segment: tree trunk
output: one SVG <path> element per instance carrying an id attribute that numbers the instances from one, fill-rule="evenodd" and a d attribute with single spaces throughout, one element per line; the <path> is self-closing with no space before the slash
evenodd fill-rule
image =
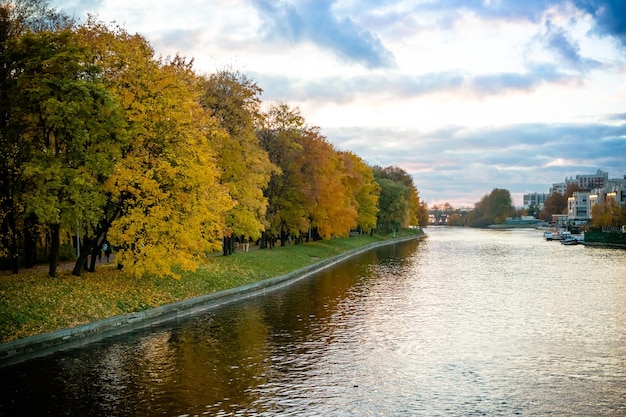
<path id="1" fill-rule="evenodd" d="M 10 246 L 10 251 L 12 273 L 16 275 L 19 271 L 19 264 L 18 251 L 17 238 L 16 227 L 15 214 L 12 209 L 8 214 L 8 219 Z"/>
<path id="2" fill-rule="evenodd" d="M 231 254 L 232 254 L 232 241 L 231 243 L 232 237 L 228 237 L 224 236 L 223 239 L 223 256 L 227 256 Z"/>
<path id="3" fill-rule="evenodd" d="M 50 227 L 51 243 L 50 247 L 49 266 L 49 270 L 48 275 L 53 278 L 56 277 L 56 273 L 59 261 L 60 237 L 60 224 L 51 224 Z"/>
<path id="4" fill-rule="evenodd" d="M 80 253 L 75 263 L 74 267 L 72 271 L 72 275 L 77 276 L 81 276 L 81 273 L 87 263 L 87 258 L 89 254 L 89 249 L 91 245 L 90 239 L 84 237 L 82 241 L 82 245 L 80 245 Z"/>
<path id="5" fill-rule="evenodd" d="M 24 225 L 23 229 L 24 237 L 24 268 L 30 268 L 34 267 L 36 260 L 36 245 L 37 237 L 36 232 L 37 218 L 33 215 L 28 215 L 24 220 Z"/>
<path id="6" fill-rule="evenodd" d="M 13 274 L 17 274 L 19 271 L 19 264 L 17 239 L 17 235 L 15 227 L 15 214 L 13 210 L 14 206 L 11 199 L 8 189 L 5 196 L 0 196 L 0 202 L 3 203 L 0 209 L 6 213 L 2 220 L 1 231 L 1 237 L 3 246 L 8 249 L 8 256 L 10 260 L 11 269 Z"/>
<path id="7" fill-rule="evenodd" d="M 96 241 L 92 247 L 91 257 L 88 270 L 90 272 L 95 272 L 95 267 L 97 259 L 100 258 L 101 260 L 102 252 L 101 245 L 97 244 L 98 243 Z"/>

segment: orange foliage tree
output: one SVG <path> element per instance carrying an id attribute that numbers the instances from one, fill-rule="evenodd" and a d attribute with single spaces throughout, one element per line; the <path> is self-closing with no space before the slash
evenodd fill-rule
<path id="1" fill-rule="evenodd" d="M 376 181 L 371 167 L 366 164 L 360 157 L 351 152 L 340 152 L 340 156 L 343 161 L 343 166 L 345 170 L 344 182 L 354 197 L 356 203 L 357 213 L 357 225 L 360 230 L 366 233 L 370 233 L 376 226 L 377 216 L 378 210 L 377 206 L 381 191 L 381 187 Z"/>

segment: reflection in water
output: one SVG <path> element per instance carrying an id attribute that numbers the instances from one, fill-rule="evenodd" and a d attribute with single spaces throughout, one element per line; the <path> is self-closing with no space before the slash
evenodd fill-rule
<path id="1" fill-rule="evenodd" d="M 536 230 L 496 231 L 434 228 L 426 241 L 394 245 L 376 250 L 321 272 L 315 277 L 258 298 L 227 306 L 209 313 L 0 370 L 4 381 L 11 381 L 11 388 L 0 393 L 0 415 L 82 415 L 98 416 L 189 415 L 344 416 L 475 415 L 626 415 L 626 251 L 571 247 L 544 241 Z"/>

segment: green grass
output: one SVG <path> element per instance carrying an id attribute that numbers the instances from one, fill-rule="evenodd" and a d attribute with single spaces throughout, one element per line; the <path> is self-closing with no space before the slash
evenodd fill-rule
<path id="1" fill-rule="evenodd" d="M 94 273 L 84 272 L 81 277 L 72 276 L 69 270 L 59 271 L 57 278 L 46 277 L 46 269 L 22 271 L 15 276 L 4 272 L 0 277 L 0 343 L 90 322 L 126 313 L 134 312 L 193 297 L 236 287 L 284 274 L 324 259 L 389 237 L 380 235 L 370 236 L 364 235 L 261 250 L 255 248 L 247 253 L 237 252 L 231 256 L 212 256 L 194 272 L 181 272 L 181 279 L 146 277 L 142 279 L 132 279 L 122 271 L 117 270 L 113 264 L 99 265 Z M 422 233 L 408 229 L 402 235 Z"/>

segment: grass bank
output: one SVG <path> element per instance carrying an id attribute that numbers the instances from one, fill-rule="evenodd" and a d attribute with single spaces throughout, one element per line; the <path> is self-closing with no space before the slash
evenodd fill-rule
<path id="1" fill-rule="evenodd" d="M 146 277 L 142 279 L 134 279 L 117 269 L 113 263 L 98 265 L 95 273 L 84 272 L 81 277 L 72 276 L 70 270 L 60 270 L 56 278 L 47 277 L 47 269 L 24 270 L 16 275 L 4 273 L 0 276 L 0 343 L 87 323 L 122 314 L 135 312 L 202 295 L 237 287 L 281 275 L 333 256 L 376 242 L 393 238 L 389 236 L 377 235 L 371 236 L 364 235 L 347 238 L 341 238 L 262 250 L 254 249 L 247 253 L 239 252 L 227 257 L 221 256 L 210 257 L 196 272 L 183 272 L 181 279 Z M 398 237 L 421 233 L 415 230 L 404 230 Z"/>

